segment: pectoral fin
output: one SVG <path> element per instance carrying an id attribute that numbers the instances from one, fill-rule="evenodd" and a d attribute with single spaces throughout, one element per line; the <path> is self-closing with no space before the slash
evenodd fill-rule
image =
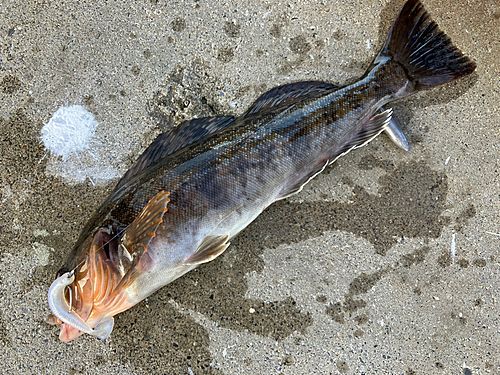
<path id="1" fill-rule="evenodd" d="M 98 323 L 98 324 L 95 328 L 93 334 L 95 336 L 101 340 L 106 340 L 110 336 L 114 326 L 114 318 L 112 317 L 106 317 Z"/>
<path id="2" fill-rule="evenodd" d="M 210 262 L 221 254 L 229 247 L 230 243 L 228 241 L 230 236 L 226 235 L 222 235 L 220 236 L 207 236 L 200 245 L 195 253 L 185 260 L 185 265 L 198 265 L 204 263 Z"/>
<path id="3" fill-rule="evenodd" d="M 163 221 L 163 217 L 168 210 L 168 204 L 170 201 L 170 192 L 161 191 L 152 198 L 146 205 L 141 212 L 125 231 L 122 241 L 122 244 L 125 248 L 132 256 L 137 252 L 141 253 L 146 251 L 150 241 L 156 236 L 156 231 Z"/>

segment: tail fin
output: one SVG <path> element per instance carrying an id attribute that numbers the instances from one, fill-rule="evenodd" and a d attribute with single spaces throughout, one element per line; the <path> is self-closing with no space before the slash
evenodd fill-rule
<path id="1" fill-rule="evenodd" d="M 439 30 L 438 26 L 430 17 L 419 0 L 408 0 L 402 9 L 389 34 L 387 41 L 379 56 L 389 56 L 403 67 L 409 79 L 413 84 L 413 90 L 419 90 L 426 89 L 449 82 L 455 79 L 472 73 L 476 69 L 476 64 L 472 61 L 453 45 L 450 39 L 446 34 Z"/>

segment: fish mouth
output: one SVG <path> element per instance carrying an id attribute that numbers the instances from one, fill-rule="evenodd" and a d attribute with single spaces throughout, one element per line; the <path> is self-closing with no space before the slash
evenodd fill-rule
<path id="1" fill-rule="evenodd" d="M 53 314 L 49 314 L 45 322 L 51 325 L 56 325 L 60 327 L 59 339 L 63 342 L 68 343 L 81 336 L 85 332 L 83 332 L 69 324 L 63 322 Z"/>
<path id="2" fill-rule="evenodd" d="M 83 335 L 83 332 L 72 326 L 66 323 L 62 323 L 60 327 L 59 339 L 63 342 L 68 343 Z"/>
<path id="3" fill-rule="evenodd" d="M 89 328 L 93 329 L 102 321 L 128 309 L 135 304 L 130 297 L 132 284 L 137 275 L 137 266 L 132 257 L 108 231 L 102 228 L 89 240 L 89 249 L 83 262 L 74 269 L 74 281 L 63 290 L 64 295 L 61 301 L 65 301 L 69 307 L 68 313 L 77 315 Z M 52 314 L 48 318 L 48 323 L 59 325 L 60 329 L 59 339 L 67 343 L 81 336 L 84 332 L 66 322 L 62 321 Z"/>

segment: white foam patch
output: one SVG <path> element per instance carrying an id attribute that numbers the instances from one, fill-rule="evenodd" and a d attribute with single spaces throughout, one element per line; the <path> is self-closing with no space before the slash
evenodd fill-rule
<path id="1" fill-rule="evenodd" d="M 91 140 L 93 138 L 98 124 L 93 114 L 80 105 L 62 106 L 56 111 L 48 122 L 41 130 L 41 138 L 46 148 L 53 154 L 61 157 L 66 160 L 69 156 L 79 153 L 88 148 Z"/>
<path id="2" fill-rule="evenodd" d="M 81 105 L 61 106 L 43 127 L 41 131 L 41 139 L 48 153 L 52 156 L 47 164 L 47 173 L 63 178 L 68 183 L 82 183 L 88 180 L 93 184 L 104 184 L 120 176 L 118 170 L 110 164 L 109 155 L 106 151 L 110 146 L 103 143 L 95 136 L 98 124 L 93 114 Z"/>

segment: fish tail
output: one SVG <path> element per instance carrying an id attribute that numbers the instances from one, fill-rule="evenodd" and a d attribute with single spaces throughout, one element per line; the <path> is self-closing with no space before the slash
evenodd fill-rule
<path id="1" fill-rule="evenodd" d="M 409 0 L 404 5 L 390 32 L 383 48 L 374 63 L 388 60 L 397 63 L 399 68 L 395 74 L 406 75 L 404 88 L 399 90 L 396 96 L 400 97 L 408 95 L 416 91 L 428 89 L 451 81 L 471 73 L 475 70 L 476 64 L 455 47 L 449 37 L 439 29 L 437 24 L 432 20 L 419 0 Z"/>

